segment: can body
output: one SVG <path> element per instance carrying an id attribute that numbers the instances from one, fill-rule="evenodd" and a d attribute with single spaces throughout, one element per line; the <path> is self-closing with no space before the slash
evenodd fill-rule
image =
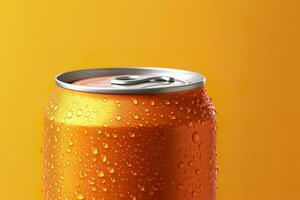
<path id="1" fill-rule="evenodd" d="M 215 146 L 216 135 L 215 110 L 204 88 L 197 88 L 184 91 L 155 94 L 120 95 L 114 94 L 94 94 L 57 88 L 52 94 L 45 113 L 43 140 L 43 191 L 45 200 L 70 200 L 74 199 L 95 200 L 149 199 L 172 200 L 194 199 L 209 200 L 215 200 L 216 158 Z"/>

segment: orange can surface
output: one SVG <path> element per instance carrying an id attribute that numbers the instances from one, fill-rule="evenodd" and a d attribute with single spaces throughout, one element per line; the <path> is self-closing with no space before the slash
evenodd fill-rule
<path id="1" fill-rule="evenodd" d="M 208 96 L 204 87 L 197 87 L 180 91 L 136 94 L 119 94 L 79 91 L 58 87 L 52 94 L 45 113 L 43 140 L 43 191 L 45 200 L 151 200 L 215 200 L 216 182 L 216 131 L 215 110 Z M 83 85 L 73 80 L 68 84 Z M 163 81 L 159 80 L 159 85 Z"/>

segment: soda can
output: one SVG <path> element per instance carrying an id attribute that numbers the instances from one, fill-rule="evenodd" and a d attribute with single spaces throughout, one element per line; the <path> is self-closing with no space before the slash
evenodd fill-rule
<path id="1" fill-rule="evenodd" d="M 157 200 L 179 200 L 188 199 L 215 200 L 216 196 L 216 112 L 204 86 L 205 78 L 200 74 L 183 70 L 159 68 L 104 68 L 73 71 L 61 74 L 56 77 L 56 82 L 58 86 L 52 94 L 50 100 L 45 109 L 42 152 L 43 156 L 43 192 L 45 200 Z"/>

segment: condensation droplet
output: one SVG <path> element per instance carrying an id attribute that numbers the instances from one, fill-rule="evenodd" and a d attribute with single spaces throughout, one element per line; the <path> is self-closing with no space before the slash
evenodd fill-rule
<path id="1" fill-rule="evenodd" d="M 201 183 L 199 186 L 200 191 L 201 190 L 203 190 L 203 185 Z"/>
<path id="2" fill-rule="evenodd" d="M 68 111 L 66 115 L 67 118 L 72 118 L 73 114 L 73 111 Z"/>
<path id="3" fill-rule="evenodd" d="M 88 111 L 85 112 L 85 117 L 88 117 L 92 114 Z"/>
<path id="4" fill-rule="evenodd" d="M 175 120 L 176 118 L 177 117 L 173 115 L 169 117 L 171 118 L 169 119 Z"/>
<path id="5" fill-rule="evenodd" d="M 104 173 L 101 169 L 97 174 L 98 177 L 104 177 Z"/>
<path id="6" fill-rule="evenodd" d="M 88 180 L 89 185 L 94 185 L 96 183 L 94 181 L 90 180 Z"/>
<path id="7" fill-rule="evenodd" d="M 83 111 L 80 109 L 79 109 L 76 111 L 76 115 L 80 117 L 81 115 L 82 117 Z"/>
<path id="8" fill-rule="evenodd" d="M 178 164 L 178 168 L 183 169 L 184 167 L 184 163 L 183 162 L 179 162 Z"/>
<path id="9" fill-rule="evenodd" d="M 195 172 L 196 175 L 200 175 L 200 170 L 196 169 Z"/>
<path id="10" fill-rule="evenodd" d="M 85 197 L 81 194 L 80 193 L 76 194 L 76 199 L 79 200 L 83 200 L 84 198 Z"/>
<path id="11" fill-rule="evenodd" d="M 197 193 L 195 191 L 191 191 L 193 192 L 191 193 L 193 197 L 197 196 Z"/>
<path id="12" fill-rule="evenodd" d="M 150 105 L 154 106 L 155 104 L 154 100 L 150 100 Z"/>
<path id="13" fill-rule="evenodd" d="M 58 139 L 56 135 L 54 136 L 54 140 L 57 144 L 58 140 Z"/>
<path id="14" fill-rule="evenodd" d="M 98 108 L 94 108 L 93 111 L 95 113 L 97 113 L 99 111 Z"/>
<path id="15" fill-rule="evenodd" d="M 144 192 L 145 191 L 145 187 L 143 186 L 139 186 L 140 191 Z"/>
<path id="16" fill-rule="evenodd" d="M 168 100 L 164 100 L 164 104 L 166 105 L 170 105 L 170 101 Z"/>
<path id="17" fill-rule="evenodd" d="M 104 154 L 101 158 L 102 162 L 106 162 L 107 160 L 107 156 L 105 155 Z"/>
<path id="18" fill-rule="evenodd" d="M 120 121 L 121 120 L 121 116 L 117 115 L 116 118 L 116 120 Z"/>
<path id="19" fill-rule="evenodd" d="M 93 156 L 94 155 L 97 155 L 98 153 L 98 149 L 96 148 L 95 147 L 92 151 Z"/>
<path id="20" fill-rule="evenodd" d="M 105 135 L 108 139 L 110 137 L 110 133 L 109 132 L 105 132 Z"/>
<path id="21" fill-rule="evenodd" d="M 134 119 L 139 119 L 139 116 L 138 115 L 134 115 Z"/>
<path id="22" fill-rule="evenodd" d="M 132 103 L 136 105 L 138 104 L 138 103 L 137 99 L 133 98 L 131 98 Z"/>
<path id="23" fill-rule="evenodd" d="M 91 186 L 91 190 L 94 191 L 96 191 L 96 187 L 95 186 Z"/>
<path id="24" fill-rule="evenodd" d="M 192 136 L 192 138 L 193 142 L 198 143 L 200 140 L 200 134 L 196 131 L 195 131 Z"/>
<path id="25" fill-rule="evenodd" d="M 106 143 L 103 143 L 103 147 L 104 149 L 108 149 L 109 147 L 110 146 Z"/>
<path id="26" fill-rule="evenodd" d="M 135 133 L 133 132 L 129 132 L 129 136 L 132 138 L 135 137 Z"/>
<path id="27" fill-rule="evenodd" d="M 69 145 L 72 146 L 73 146 L 74 143 L 73 140 L 69 139 L 68 142 Z"/>
<path id="28" fill-rule="evenodd" d="M 114 168 L 110 167 L 107 168 L 107 169 L 110 174 L 111 172 L 111 174 L 115 172 Z"/>
<path id="29" fill-rule="evenodd" d="M 104 186 L 101 186 L 101 190 L 104 192 L 108 191 L 106 190 L 108 189 Z"/>
<path id="30" fill-rule="evenodd" d="M 178 190 L 182 190 L 183 188 L 183 184 L 180 183 L 176 185 L 176 187 Z"/>

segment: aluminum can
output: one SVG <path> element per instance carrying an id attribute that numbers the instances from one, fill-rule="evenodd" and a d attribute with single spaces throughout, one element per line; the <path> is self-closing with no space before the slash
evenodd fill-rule
<path id="1" fill-rule="evenodd" d="M 139 67 L 141 68 L 125 68 L 110 68 L 83 70 L 74 71 L 61 74 L 56 77 L 56 82 L 58 86 L 51 95 L 50 100 L 45 109 L 42 152 L 43 156 L 43 194 L 45 200 L 172 200 L 216 200 L 216 123 L 215 119 L 216 113 L 204 86 L 205 78 L 200 74 L 188 71 L 174 69 Z"/>

